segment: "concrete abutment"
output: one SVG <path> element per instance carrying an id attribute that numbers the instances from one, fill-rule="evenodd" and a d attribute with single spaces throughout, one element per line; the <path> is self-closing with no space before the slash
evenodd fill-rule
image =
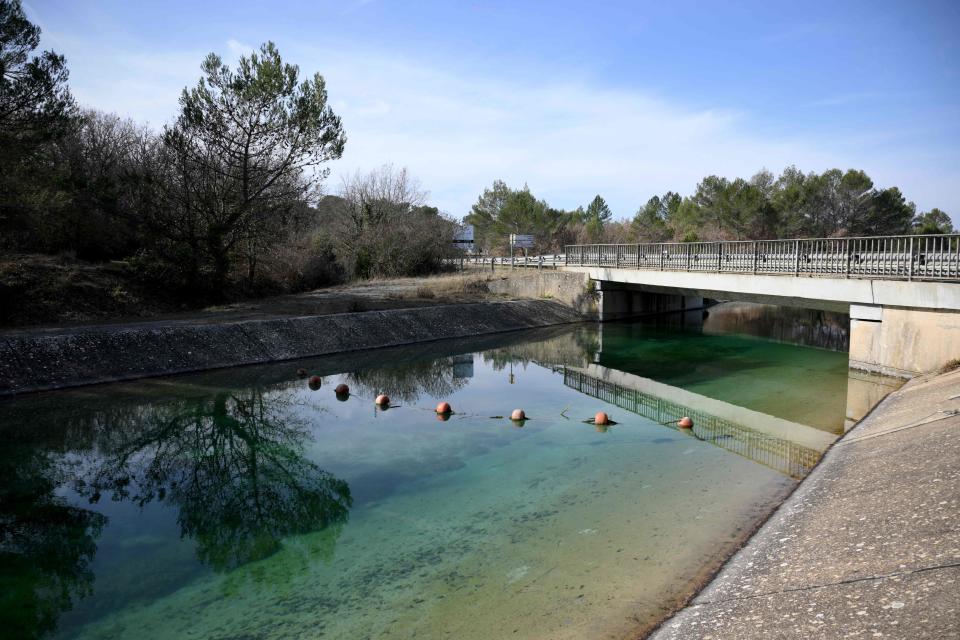
<path id="1" fill-rule="evenodd" d="M 909 378 L 922 374 L 936 371 L 952 360 L 960 358 L 960 311 L 920 309 L 870 305 L 851 304 L 850 309 L 850 367 L 853 369 L 903 378 Z"/>
<path id="2" fill-rule="evenodd" d="M 704 308 L 704 299 L 700 296 L 692 295 L 649 292 L 621 283 L 610 281 L 598 281 L 598 318 L 601 322 L 673 312 L 681 312 Z"/>

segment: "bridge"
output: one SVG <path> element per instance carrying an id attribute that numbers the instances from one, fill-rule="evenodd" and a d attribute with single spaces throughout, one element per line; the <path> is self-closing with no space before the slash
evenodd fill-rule
<path id="1" fill-rule="evenodd" d="M 954 358 L 960 358 L 960 234 L 674 243 L 567 245 L 564 254 L 500 259 L 500 263 L 526 268 L 550 268 L 581 273 L 596 284 L 599 319 L 605 321 L 653 313 L 694 309 L 703 306 L 703 299 L 737 300 L 820 309 L 849 313 L 851 320 L 850 364 L 852 368 L 904 377 L 932 371 Z"/>

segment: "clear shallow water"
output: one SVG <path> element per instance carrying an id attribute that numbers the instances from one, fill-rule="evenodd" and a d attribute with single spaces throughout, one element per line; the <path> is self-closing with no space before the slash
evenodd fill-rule
<path id="1" fill-rule="evenodd" d="M 81 638 L 412 638 L 546 638 L 625 637 L 654 623 L 693 590 L 781 499 L 820 454 L 810 443 L 843 425 L 846 354 L 731 334 L 709 319 L 684 330 L 646 324 L 583 326 L 146 381 L 33 396 L 0 403 L 3 545 L 0 549 L 0 623 L 15 636 Z M 686 414 L 698 419 L 693 435 L 657 423 Z M 324 377 L 321 389 L 312 392 L 294 372 L 301 366 Z M 583 422 L 603 408 L 619 423 L 605 430 Z M 442 422 L 431 411 L 439 399 L 449 400 L 458 414 Z M 397 406 L 381 413 L 371 405 L 376 391 L 388 392 Z M 522 406 L 532 419 L 519 426 L 501 417 Z M 342 381 L 355 393 L 342 401 L 332 391 Z M 814 396 L 823 407 L 812 410 L 803 399 Z"/>
<path id="2" fill-rule="evenodd" d="M 704 319 L 699 311 L 688 314 L 683 330 L 673 325 L 676 321 L 664 323 L 613 323 L 602 326 L 602 352 L 598 361 L 601 365 L 631 373 L 767 414 L 836 433 L 842 433 L 847 398 L 848 366 L 846 316 L 817 311 L 738 303 L 725 303 L 711 309 Z"/>

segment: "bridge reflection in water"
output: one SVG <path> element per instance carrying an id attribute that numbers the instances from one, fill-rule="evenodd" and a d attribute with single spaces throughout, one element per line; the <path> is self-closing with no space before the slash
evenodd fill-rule
<path id="1" fill-rule="evenodd" d="M 694 421 L 693 435 L 700 440 L 710 443 L 797 479 L 806 476 L 837 436 L 823 431 L 702 396 L 644 378 L 590 364 L 586 370 L 563 367 L 564 385 L 661 424 L 689 415 Z"/>

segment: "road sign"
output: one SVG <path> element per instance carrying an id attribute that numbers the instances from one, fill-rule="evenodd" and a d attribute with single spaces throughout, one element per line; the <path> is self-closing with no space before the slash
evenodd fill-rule
<path id="1" fill-rule="evenodd" d="M 534 248 L 534 236 L 529 234 L 511 234 L 511 243 L 514 248 Z"/>
<path id="2" fill-rule="evenodd" d="M 473 225 L 464 225 L 456 230 L 454 234 L 453 243 L 458 245 L 462 244 L 467 245 L 472 245 L 474 242 L 474 229 Z"/>

